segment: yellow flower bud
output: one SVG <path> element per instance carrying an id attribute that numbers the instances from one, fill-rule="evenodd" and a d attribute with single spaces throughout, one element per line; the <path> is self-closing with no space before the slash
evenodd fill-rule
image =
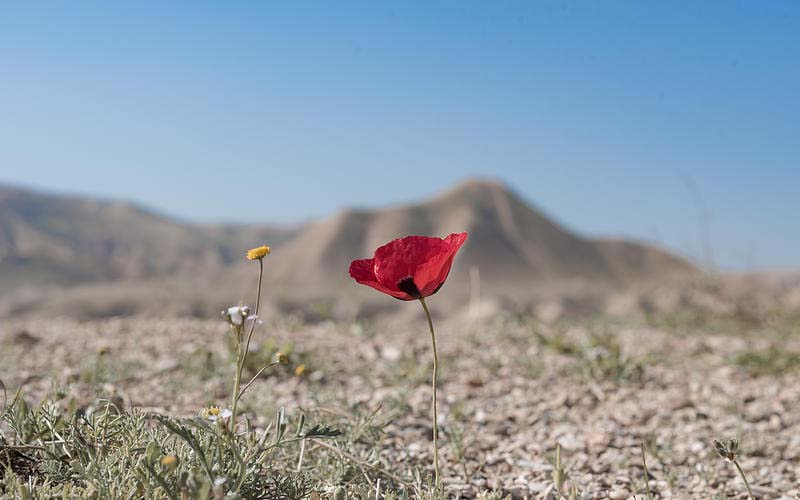
<path id="1" fill-rule="evenodd" d="M 288 356 L 285 353 L 281 352 L 277 352 L 275 356 L 277 362 L 282 365 L 287 365 L 289 362 Z"/>

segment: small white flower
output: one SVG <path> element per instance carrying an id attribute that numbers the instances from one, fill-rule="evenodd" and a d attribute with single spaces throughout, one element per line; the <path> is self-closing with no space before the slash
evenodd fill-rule
<path id="1" fill-rule="evenodd" d="M 231 323 L 237 326 L 241 326 L 244 321 L 244 315 L 241 307 L 234 306 L 228 309 L 228 316 L 230 319 Z"/>
<path id="2" fill-rule="evenodd" d="M 249 307 L 245 306 L 232 306 L 223 311 L 222 315 L 232 326 L 236 327 L 240 327 L 244 325 L 246 319 L 250 317 L 249 313 L 250 311 Z"/>

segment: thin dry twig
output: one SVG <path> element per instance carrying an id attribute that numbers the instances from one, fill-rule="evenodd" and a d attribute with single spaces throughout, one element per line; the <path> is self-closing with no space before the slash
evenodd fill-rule
<path id="1" fill-rule="evenodd" d="M 0 407 L 0 413 L 4 413 L 5 411 L 6 406 L 7 402 L 7 393 L 5 385 L 2 380 L 1 378 L 0 380 L 0 389 L 2 389 L 3 397 L 3 402 L 1 406 Z"/>

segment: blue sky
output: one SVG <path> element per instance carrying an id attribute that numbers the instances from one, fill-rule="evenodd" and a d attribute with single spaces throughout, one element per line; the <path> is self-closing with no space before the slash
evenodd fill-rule
<path id="1" fill-rule="evenodd" d="M 448 2 L 62 2 L 6 4 L 0 20 L 0 180 L 60 191 L 133 199 L 174 215 L 198 221 L 289 222 L 322 216 L 344 206 L 374 206 L 420 199 L 472 175 L 501 178 L 564 224 L 585 234 L 626 235 L 657 242 L 703 261 L 708 258 L 703 242 L 708 240 L 712 262 L 724 268 L 800 267 L 800 2 L 746 2 L 472 2 Z"/>

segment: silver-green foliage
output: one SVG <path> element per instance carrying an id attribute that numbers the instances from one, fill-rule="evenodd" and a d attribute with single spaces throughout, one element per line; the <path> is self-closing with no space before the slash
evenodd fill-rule
<path id="1" fill-rule="evenodd" d="M 0 433 L 0 494 L 14 498 L 146 498 L 159 499 L 212 498 L 295 499 L 306 498 L 312 490 L 313 482 L 304 472 L 291 472 L 286 455 L 280 451 L 305 439 L 323 439 L 337 436 L 339 432 L 323 423 L 306 428 L 302 416 L 290 433 L 282 410 L 273 425 L 260 432 L 249 429 L 234 435 L 222 421 L 210 422 L 200 417 L 180 419 L 133 410 L 121 412 L 110 402 L 105 402 L 93 410 L 70 412 L 48 402 L 32 409 L 19 396 L 2 414 L 8 432 Z M 32 463 L 32 472 L 22 473 L 14 468 L 22 459 Z M 10 460 L 12 451 L 17 460 Z"/>

